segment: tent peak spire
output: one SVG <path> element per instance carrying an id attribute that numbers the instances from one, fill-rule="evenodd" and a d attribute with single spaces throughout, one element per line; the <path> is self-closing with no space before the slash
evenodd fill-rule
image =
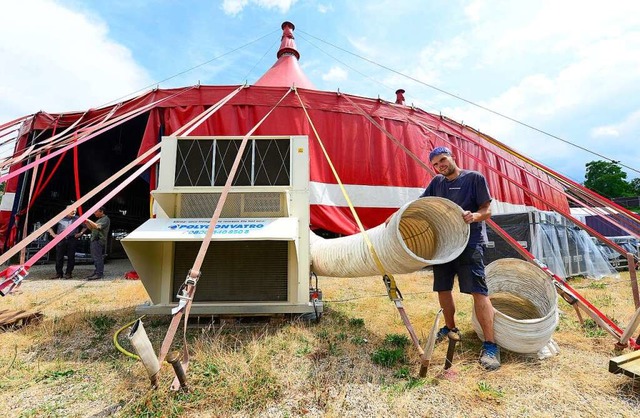
<path id="1" fill-rule="evenodd" d="M 283 31 L 281 39 L 281 44 L 277 54 L 277 61 L 254 85 L 259 86 L 288 87 L 294 85 L 297 87 L 316 90 L 316 88 L 313 84 L 302 71 L 299 65 L 300 54 L 297 49 L 293 34 L 296 25 L 288 21 L 284 21 L 281 26 Z"/>
<path id="2" fill-rule="evenodd" d="M 297 50 L 296 45 L 294 39 L 293 32 L 295 29 L 295 25 L 288 21 L 282 23 L 281 27 L 283 31 L 280 48 L 277 54 L 277 59 L 281 58 L 285 54 L 291 54 L 295 56 L 298 61 L 300 59 L 300 55 Z"/>

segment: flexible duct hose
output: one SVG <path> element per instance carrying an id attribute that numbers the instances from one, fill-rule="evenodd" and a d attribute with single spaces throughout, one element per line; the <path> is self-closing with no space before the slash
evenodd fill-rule
<path id="1" fill-rule="evenodd" d="M 552 335 L 556 328 L 558 322 L 557 295 L 555 288 L 546 274 L 533 264 L 519 259 L 508 258 L 497 260 L 486 266 L 485 272 L 489 295 L 495 307 L 494 327 L 495 341 L 499 346 L 514 352 L 528 354 L 537 353 L 550 343 Z M 474 310 L 472 314 L 472 325 L 479 337 L 485 340 Z"/>
<path id="2" fill-rule="evenodd" d="M 463 252 L 469 238 L 469 227 L 462 218 L 462 210 L 458 205 L 447 199 L 436 197 L 424 197 L 406 204 L 393 215 L 387 225 L 381 224 L 366 232 L 387 273 L 398 274 L 415 272 L 428 265 L 445 263 L 454 259 Z M 324 239 L 311 233 L 311 247 L 312 271 L 321 276 L 338 277 L 360 277 L 376 275 L 380 273 L 372 257 L 369 249 L 361 233 L 334 239 Z"/>

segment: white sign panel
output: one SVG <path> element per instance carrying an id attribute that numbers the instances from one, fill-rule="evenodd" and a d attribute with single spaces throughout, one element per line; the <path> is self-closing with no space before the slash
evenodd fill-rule
<path id="1" fill-rule="evenodd" d="M 219 219 L 214 230 L 212 240 L 295 240 L 298 235 L 298 218 L 249 218 Z M 205 236 L 209 227 L 210 219 L 187 219 L 179 218 L 159 219 L 150 219 L 127 236 L 123 241 L 201 241 Z"/>

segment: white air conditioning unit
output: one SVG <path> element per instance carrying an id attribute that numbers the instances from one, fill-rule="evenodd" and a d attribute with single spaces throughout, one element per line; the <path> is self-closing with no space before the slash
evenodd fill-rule
<path id="1" fill-rule="evenodd" d="M 309 165 L 308 138 L 304 136 L 285 137 L 250 137 L 203 263 L 191 312 L 195 314 L 243 314 L 304 313 L 318 310 L 309 301 Z M 156 218 L 150 219 L 122 240 L 123 246 L 151 299 L 152 304 L 138 307 L 138 313 L 167 314 L 177 303 L 177 293 L 197 255 L 241 142 L 241 137 L 163 137 L 158 189 L 152 192 L 158 207 Z"/>

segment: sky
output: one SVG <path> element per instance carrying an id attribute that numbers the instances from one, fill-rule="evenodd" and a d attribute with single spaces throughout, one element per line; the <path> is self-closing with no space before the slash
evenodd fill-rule
<path id="1" fill-rule="evenodd" d="M 440 113 L 490 135 L 523 154 L 579 182 L 584 182 L 585 163 L 606 158 L 621 162 L 629 180 L 640 177 L 640 2 L 636 0 L 601 1 L 491 0 L 234 0 L 214 1 L 192 0 L 121 0 L 99 1 L 63 0 L 17 0 L 0 2 L 0 123 L 41 110 L 49 112 L 77 111 L 118 101 L 157 86 L 167 88 L 199 84 L 224 85 L 252 84 L 275 62 L 283 21 L 293 21 L 301 68 L 318 89 L 394 101 L 397 88 L 405 89 L 406 103 L 434 113 Z"/>

